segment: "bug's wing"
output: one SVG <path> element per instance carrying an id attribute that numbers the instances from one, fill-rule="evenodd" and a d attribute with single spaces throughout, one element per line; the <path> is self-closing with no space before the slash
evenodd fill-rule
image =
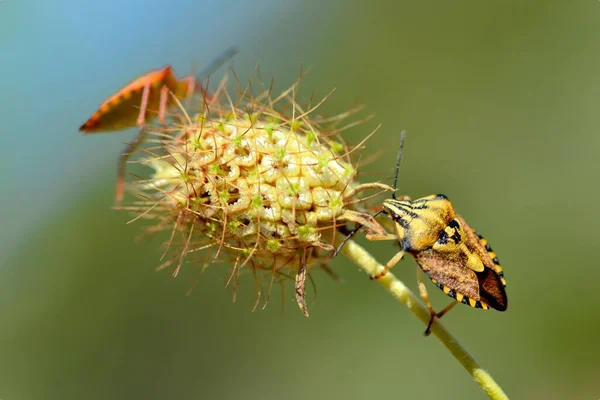
<path id="1" fill-rule="evenodd" d="M 135 127 L 140 111 L 140 106 L 142 102 L 142 97 L 143 87 L 133 89 L 127 93 L 127 97 L 117 98 L 114 96 L 106 100 L 98 109 L 79 129 L 85 133 L 89 133 L 110 132 Z M 152 91 L 149 95 L 149 99 L 146 113 L 149 115 L 158 108 L 159 99 Z"/>
<path id="2" fill-rule="evenodd" d="M 415 260 L 432 281 L 449 296 L 464 304 L 467 304 L 474 308 L 491 308 L 504 312 L 507 308 L 506 294 L 500 278 L 493 269 L 487 267 L 481 272 L 475 272 L 466 266 L 465 256 L 437 252 L 430 249 L 415 255 Z"/>
<path id="3" fill-rule="evenodd" d="M 465 304 L 468 304 L 475 308 L 487 308 L 487 303 L 483 304 L 480 301 L 479 282 L 476 273 L 466 266 L 466 257 L 461 254 L 440 253 L 432 249 L 419 252 L 414 256 L 416 261 L 421 268 L 430 278 L 434 283 L 448 295 Z"/>
<path id="4" fill-rule="evenodd" d="M 121 88 L 105 100 L 94 113 L 79 129 L 85 133 L 92 133 L 116 131 L 133 127 L 135 127 L 140 111 L 144 89 L 147 85 L 149 91 L 145 121 L 149 121 L 153 118 L 157 116 L 160 102 L 160 90 L 164 84 L 169 88 L 173 88 L 177 81 L 169 65 L 161 69 L 151 71 L 135 79 Z"/>
<path id="5" fill-rule="evenodd" d="M 483 271 L 476 273 L 480 288 L 480 296 L 493 308 L 500 311 L 505 311 L 507 308 L 507 296 L 505 288 L 506 284 L 503 271 L 500 265 L 497 257 L 488 243 L 481 235 L 474 230 L 459 216 L 457 216 L 464 229 L 467 236 L 468 247 L 474 251 L 479 257 L 485 267 Z"/>
<path id="6" fill-rule="evenodd" d="M 501 279 L 493 269 L 486 267 L 484 271 L 476 273 L 479 283 L 480 293 L 480 297 L 488 303 L 490 307 L 500 311 L 505 311 L 507 308 L 507 298 L 504 286 Z"/>

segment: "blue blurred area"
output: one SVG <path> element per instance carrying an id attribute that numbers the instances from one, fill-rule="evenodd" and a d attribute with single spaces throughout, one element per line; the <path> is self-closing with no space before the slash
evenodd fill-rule
<path id="1" fill-rule="evenodd" d="M 0 45 L 3 54 L 2 105 L 0 113 L 6 131 L 1 140 L 3 148 L 26 150 L 26 159 L 22 151 L 7 151 L 0 163 L 8 191 L 17 194 L 29 193 L 35 181 L 35 195 L 6 198 L 10 207 L 3 207 L 3 218 L 12 229 L 2 231 L 1 242 L 8 248 L 14 245 L 14 239 L 26 235 L 28 226 L 63 203 L 69 190 L 98 173 L 114 167 L 114 155 L 133 134 L 84 138 L 77 130 L 105 97 L 135 77 L 149 70 L 172 64 L 181 75 L 189 74 L 193 59 L 200 65 L 211 60 L 232 44 L 244 45 L 244 20 L 256 18 L 261 4 L 240 8 L 234 4 L 187 1 L 176 4 L 154 1 L 131 1 L 126 6 L 118 2 L 33 2 L 3 1 L 0 5 Z M 272 6 L 266 15 L 277 17 Z"/>
<path id="2" fill-rule="evenodd" d="M 434 193 L 446 193 L 463 216 L 489 239 L 505 268 L 510 306 L 506 313 L 485 312 L 457 306 L 445 322 L 514 399 L 598 398 L 600 306 L 597 290 L 600 273 L 597 260 L 599 175 L 600 2 L 510 1 L 489 3 L 470 0 L 431 3 L 384 1 L 224 2 L 31 2 L 0 0 L 0 119 L 2 123 L 0 170 L 2 196 L 0 240 L 0 399 L 165 398 L 329 399 L 400 398 L 483 398 L 483 394 L 435 339 L 421 337 L 423 328 L 411 315 L 349 263 L 337 259 L 331 266 L 345 280 L 341 285 L 317 273 L 318 301 L 310 300 L 311 318 L 305 319 L 293 303 L 290 288 L 281 297 L 277 290 L 265 311 L 250 312 L 255 295 L 251 277 L 243 281 L 237 303 L 231 304 L 231 290 L 222 289 L 228 271 L 210 267 L 190 297 L 184 295 L 198 277 L 199 267 L 191 266 L 176 279 L 153 269 L 160 262 L 162 237 L 136 242 L 144 224 L 125 225 L 129 216 L 111 210 L 118 153 L 135 132 L 83 136 L 76 130 L 108 94 L 148 70 L 172 64 L 180 76 L 190 73 L 193 60 L 200 68 L 234 43 L 242 50 L 233 63 L 241 78 L 248 78 L 258 60 L 265 80 L 275 77 L 276 90 L 294 82 L 302 67 L 312 69 L 300 88 L 306 100 L 338 88 L 319 112 L 330 116 L 366 102 L 375 119 L 346 133 L 347 143 L 358 143 L 380 122 L 384 125 L 365 147 L 363 158 L 378 157 L 376 163 L 365 165 L 363 178 L 390 182 L 400 129 L 409 130 L 399 189 L 415 198 Z M 395 251 L 392 245 L 368 243 L 369 249 L 384 263 Z M 395 272 L 414 288 L 415 267 L 406 261 Z M 448 303 L 443 294 L 432 292 L 435 306 Z"/>

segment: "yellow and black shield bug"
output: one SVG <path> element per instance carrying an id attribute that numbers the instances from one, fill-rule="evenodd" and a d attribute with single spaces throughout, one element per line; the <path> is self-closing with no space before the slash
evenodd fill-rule
<path id="1" fill-rule="evenodd" d="M 432 195 L 412 201 L 407 197 L 396 198 L 395 193 L 405 134 L 404 130 L 401 135 L 400 151 L 397 159 L 392 198 L 384 201 L 381 209 L 374 217 L 384 212 L 395 222 L 396 234 L 380 235 L 367 235 L 368 240 L 398 240 L 401 249 L 385 266 L 384 270 L 371 278 L 377 279 L 383 276 L 408 253 L 414 258 L 418 265 L 418 281 L 420 294 L 430 312 L 430 320 L 424 335 L 429 335 L 431 326 L 435 318 L 440 318 L 458 303 L 467 304 L 474 308 L 487 309 L 491 308 L 501 311 L 507 310 L 506 282 L 497 257 L 485 239 L 468 225 L 455 211 L 447 197 L 443 195 Z M 427 290 L 421 279 L 421 269 L 425 272 L 436 286 L 449 296 L 457 300 L 436 314 L 428 299 Z M 348 235 L 336 250 L 334 257 L 342 247 L 362 226 L 358 226 Z"/>

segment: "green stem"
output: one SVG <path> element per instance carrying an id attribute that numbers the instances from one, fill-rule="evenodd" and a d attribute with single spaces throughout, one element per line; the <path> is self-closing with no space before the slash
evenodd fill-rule
<path id="1" fill-rule="evenodd" d="M 431 328 L 432 333 L 451 353 L 462 365 L 487 395 L 492 399 L 509 399 L 505 393 L 488 372 L 484 370 L 455 336 L 436 319 Z M 390 272 L 376 281 L 402 303 L 420 320 L 427 326 L 430 316 L 428 309 L 413 292 Z M 343 254 L 366 272 L 371 277 L 384 268 L 362 247 L 350 239 L 342 250 Z M 341 241 L 339 234 L 336 240 L 338 245 Z"/>

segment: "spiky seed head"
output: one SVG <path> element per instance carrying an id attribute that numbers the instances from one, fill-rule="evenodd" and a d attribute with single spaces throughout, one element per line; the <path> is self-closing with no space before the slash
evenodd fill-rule
<path id="1" fill-rule="evenodd" d="M 363 188 L 386 189 L 385 185 L 359 185 L 356 180 L 356 168 L 351 161 L 350 153 L 335 130 L 325 133 L 322 123 L 300 107 L 289 93 L 295 93 L 296 85 L 275 99 L 266 92 L 254 97 L 246 89 L 234 102 L 224 79 L 212 102 L 201 107 L 182 107 L 179 112 L 183 121 L 161 129 L 156 129 L 139 155 L 140 161 L 153 169 L 149 177 L 128 184 L 129 189 L 140 198 L 128 208 L 142 213 L 144 218 L 157 221 L 152 231 L 171 230 L 172 234 L 168 244 L 173 258 L 174 275 L 178 273 L 184 262 L 214 263 L 218 260 L 231 262 L 228 283 L 245 271 L 254 271 L 260 294 L 262 281 L 269 285 L 269 292 L 273 283 L 296 277 L 296 299 L 304 313 L 308 316 L 304 295 L 304 278 L 314 267 L 327 262 L 332 250 L 336 229 L 344 225 L 344 220 L 365 222 L 360 194 Z M 286 116 L 280 104 L 285 99 L 293 110 Z"/>

